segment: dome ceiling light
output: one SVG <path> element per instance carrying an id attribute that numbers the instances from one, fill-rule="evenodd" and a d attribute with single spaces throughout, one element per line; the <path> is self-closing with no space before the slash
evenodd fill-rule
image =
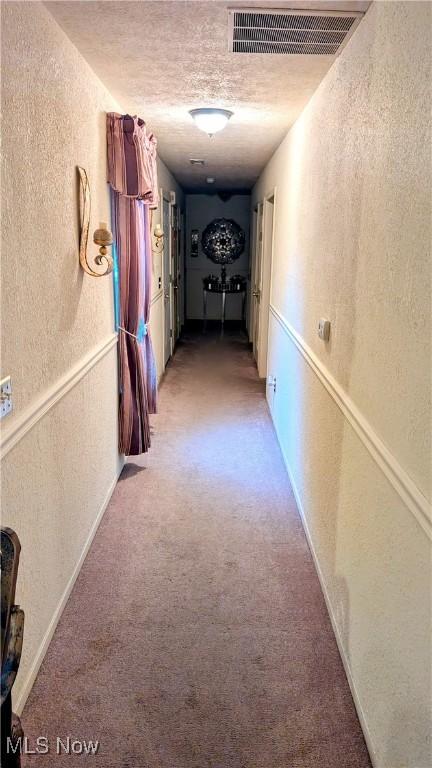
<path id="1" fill-rule="evenodd" d="M 190 114 L 194 120 L 198 128 L 207 133 L 211 137 L 217 132 L 218 132 L 225 128 L 229 120 L 233 114 L 231 111 L 217 108 L 198 108 L 190 111 Z"/>

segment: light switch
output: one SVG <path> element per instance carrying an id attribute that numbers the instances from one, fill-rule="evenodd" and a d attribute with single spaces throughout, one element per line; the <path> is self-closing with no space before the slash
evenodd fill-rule
<path id="1" fill-rule="evenodd" d="M 318 335 L 323 341 L 328 341 L 330 336 L 330 329 L 331 325 L 329 320 L 321 318 L 318 325 Z"/>
<path id="2" fill-rule="evenodd" d="M 3 418 L 9 414 L 12 410 L 12 394 L 11 381 L 10 376 L 3 379 L 0 383 L 0 418 Z"/>

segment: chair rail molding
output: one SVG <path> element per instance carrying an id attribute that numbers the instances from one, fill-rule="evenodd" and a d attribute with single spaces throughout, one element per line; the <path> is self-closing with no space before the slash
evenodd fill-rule
<path id="1" fill-rule="evenodd" d="M 432 507 L 428 500 L 403 468 L 394 455 L 387 447 L 376 433 L 371 425 L 344 390 L 304 340 L 278 310 L 275 306 L 270 304 L 270 312 L 293 343 L 336 403 L 368 451 L 428 537 L 432 540 Z"/>
<path id="2" fill-rule="evenodd" d="M 57 403 L 112 349 L 117 345 L 118 334 L 114 332 L 107 338 L 101 342 L 82 358 L 20 413 L 16 417 L 10 425 L 5 425 L 1 432 L 0 445 L 0 458 L 3 459 L 6 455 L 48 412 Z"/>

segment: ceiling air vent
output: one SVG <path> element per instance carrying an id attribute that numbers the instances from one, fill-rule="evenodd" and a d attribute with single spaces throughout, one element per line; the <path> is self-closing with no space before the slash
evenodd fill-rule
<path id="1" fill-rule="evenodd" d="M 351 36 L 364 14 L 353 12 L 318 11 L 263 10 L 249 9 L 233 10 L 229 10 L 229 51 L 235 53 L 283 54 L 300 55 L 337 55 Z"/>

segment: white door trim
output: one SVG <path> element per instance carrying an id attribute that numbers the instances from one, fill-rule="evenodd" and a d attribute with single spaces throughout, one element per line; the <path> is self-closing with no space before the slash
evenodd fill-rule
<path id="1" fill-rule="evenodd" d="M 260 305 L 256 300 L 253 294 L 255 290 L 261 291 L 262 279 L 262 262 L 263 222 L 263 201 L 259 201 L 256 206 L 256 211 L 254 253 L 254 265 L 252 287 L 252 329 L 251 327 L 252 336 L 253 354 L 256 360 L 258 359 L 258 344 L 260 313 Z M 257 280 L 258 265 L 259 263 L 260 274 Z"/>
<path id="2" fill-rule="evenodd" d="M 171 285 L 171 196 L 169 191 L 165 191 L 161 188 L 160 192 L 161 208 L 161 218 L 164 236 L 163 241 L 162 276 L 163 300 L 164 304 L 163 311 L 163 369 L 165 369 L 167 362 L 165 350 L 166 348 L 167 330 L 170 341 L 170 357 L 172 353 L 172 343 L 170 334 L 172 330 L 172 308 Z M 165 304 L 165 298 L 166 288 L 168 288 L 169 296 L 168 300 L 169 304 L 169 322 L 167 327 Z M 164 212 L 164 203 L 168 203 L 168 232 L 165 231 Z M 166 261 L 165 250 L 168 246 L 168 260 L 167 258 L 169 272 L 166 281 L 165 266 Z"/>
<path id="3" fill-rule="evenodd" d="M 259 309 L 260 314 L 259 321 L 257 353 L 257 364 L 259 376 L 264 379 L 267 375 L 267 363 L 269 320 L 272 284 L 275 222 L 276 208 L 276 186 L 265 195 L 262 203 L 263 209 L 262 234 L 262 240 L 260 302 Z M 271 226 L 271 232 L 268 231 Z"/>
<path id="4" fill-rule="evenodd" d="M 253 295 L 255 275 L 256 248 L 257 232 L 258 206 L 256 204 L 252 210 L 251 231 L 250 254 L 250 268 L 249 291 L 249 302 L 248 317 L 249 315 L 248 332 L 249 342 L 253 344 L 254 334 L 254 299 Z"/>

